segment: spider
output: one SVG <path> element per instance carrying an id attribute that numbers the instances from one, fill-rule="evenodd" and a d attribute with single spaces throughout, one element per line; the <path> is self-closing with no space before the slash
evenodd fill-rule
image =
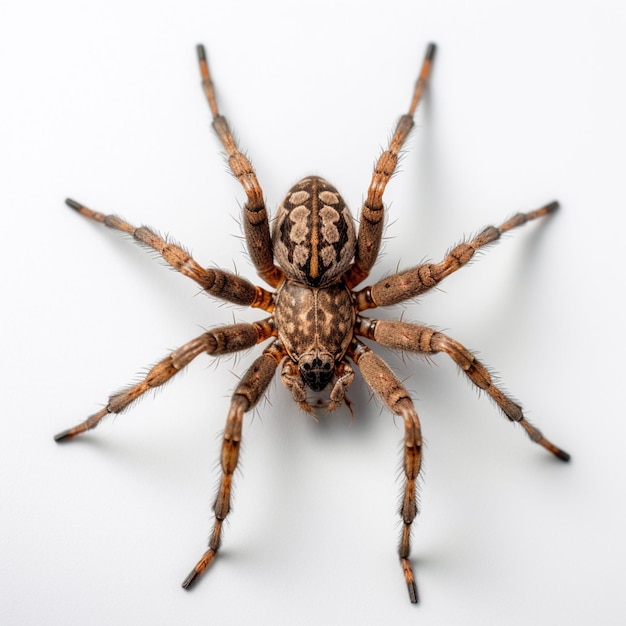
<path id="1" fill-rule="evenodd" d="M 352 410 L 345 392 L 355 379 L 354 366 L 358 367 L 367 385 L 390 411 L 402 418 L 404 426 L 403 466 L 404 484 L 400 512 L 402 523 L 399 556 L 411 603 L 418 603 L 418 591 L 409 557 L 411 526 L 418 511 L 416 488 L 422 457 L 421 426 L 412 399 L 394 372 L 363 340 L 369 340 L 392 349 L 430 356 L 442 352 L 450 357 L 475 386 L 487 393 L 510 421 L 520 424 L 531 439 L 564 462 L 571 458 L 527 421 L 520 406 L 495 385 L 486 367 L 458 341 L 430 327 L 400 321 L 378 320 L 362 315 L 369 309 L 394 305 L 419 296 L 468 263 L 478 250 L 498 239 L 505 232 L 556 211 L 557 201 L 529 213 L 518 213 L 498 227 L 489 226 L 472 239 L 456 246 L 439 263 L 424 263 L 357 290 L 353 289 L 367 278 L 379 254 L 385 214 L 383 193 L 397 166 L 400 151 L 414 124 L 414 115 L 428 81 L 436 47 L 431 43 L 427 48 L 408 112 L 400 117 L 387 148 L 377 160 L 356 230 L 352 215 L 336 188 L 319 176 L 308 176 L 292 186 L 278 209 L 271 230 L 261 188 L 249 159 L 240 151 L 227 122 L 219 111 L 204 47 L 198 44 L 197 53 L 203 88 L 212 114 L 214 129 L 226 153 L 230 169 L 242 186 L 247 199 L 243 208 L 243 224 L 248 252 L 259 276 L 275 290 L 269 291 L 235 274 L 216 268 L 203 268 L 183 248 L 162 238 L 146 226 L 136 227 L 114 215 L 101 214 L 69 198 L 66 203 L 81 215 L 132 236 L 136 241 L 156 251 L 173 268 L 198 283 L 207 294 L 231 303 L 262 309 L 270 315 L 258 322 L 233 324 L 210 330 L 183 345 L 151 368 L 142 381 L 110 396 L 105 407 L 74 427 L 56 435 L 55 441 L 65 441 L 96 427 L 105 416 L 120 413 L 146 392 L 164 384 L 202 353 L 217 356 L 234 353 L 271 340 L 235 388 L 228 412 L 221 450 L 221 478 L 214 506 L 214 522 L 207 549 L 181 585 L 187 590 L 210 565 L 219 551 L 224 522 L 229 514 L 233 476 L 237 466 L 242 435 L 243 416 L 257 404 L 280 366 L 280 377 L 300 409 L 310 413 L 321 405 L 312 401 L 310 392 L 327 391 L 326 411 L 334 411 L 344 403 Z"/>

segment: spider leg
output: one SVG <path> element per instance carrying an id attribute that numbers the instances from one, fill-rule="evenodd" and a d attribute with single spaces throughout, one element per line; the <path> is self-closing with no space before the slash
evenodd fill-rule
<path id="1" fill-rule="evenodd" d="M 214 507 L 215 520 L 213 529 L 210 536 L 208 549 L 183 582 L 181 587 L 188 589 L 213 561 L 220 547 L 223 524 L 230 510 L 233 475 L 237 466 L 241 442 L 243 415 L 254 407 L 265 391 L 284 355 L 278 342 L 273 342 L 248 370 L 236 388 L 233 394 L 224 432 L 221 456 L 222 475 Z"/>
<path id="2" fill-rule="evenodd" d="M 272 317 L 252 324 L 237 324 L 218 328 L 203 334 L 180 347 L 150 369 L 142 381 L 110 396 L 106 406 L 76 426 L 58 434 L 54 437 L 57 442 L 68 440 L 88 430 L 95 428 L 105 416 L 122 412 L 133 402 L 148 391 L 164 384 L 179 372 L 201 353 L 218 356 L 246 349 L 269 338 L 274 333 Z"/>
<path id="3" fill-rule="evenodd" d="M 445 353 L 454 361 L 474 384 L 490 396 L 510 421 L 520 423 L 532 441 L 540 445 L 563 461 L 570 461 L 570 455 L 546 439 L 541 432 L 527 421 L 520 406 L 495 385 L 487 369 L 468 349 L 450 337 L 429 327 L 397 321 L 376 320 L 357 317 L 357 334 L 367 337 L 386 347 L 425 354 Z"/>
<path id="4" fill-rule="evenodd" d="M 418 512 L 416 489 L 416 481 L 420 471 L 422 451 L 422 439 L 419 419 L 410 396 L 402 384 L 386 363 L 365 345 L 354 338 L 348 353 L 359 369 L 367 384 L 393 413 L 403 418 L 405 430 L 404 443 L 404 457 L 403 468 L 405 476 L 405 484 L 400 512 L 403 524 L 399 552 L 402 567 L 408 589 L 410 599 L 412 603 L 418 603 L 418 594 L 413 571 L 409 558 L 410 552 L 410 533 L 412 523 Z"/>
<path id="5" fill-rule="evenodd" d="M 198 283 L 206 292 L 215 297 L 240 305 L 255 307 L 269 311 L 273 310 L 273 294 L 237 275 L 220 269 L 201 267 L 181 246 L 167 241 L 146 226 L 136 227 L 132 225 L 115 215 L 107 215 L 94 211 L 71 199 L 67 199 L 66 204 L 85 217 L 104 224 L 110 228 L 129 234 L 139 243 L 145 245 L 154 250 L 173 268 Z"/>
<path id="6" fill-rule="evenodd" d="M 400 118 L 387 148 L 381 155 L 376 163 L 366 199 L 362 207 L 359 222 L 359 229 L 354 263 L 348 271 L 344 279 L 350 289 L 367 277 L 378 256 L 382 237 L 384 222 L 384 207 L 382 199 L 385 189 L 397 166 L 400 151 L 414 124 L 413 118 L 426 86 L 430 73 L 436 49 L 435 44 L 429 43 L 419 76 L 416 82 L 409 111 Z"/>
<path id="7" fill-rule="evenodd" d="M 277 287 L 283 280 L 283 272 L 273 263 L 273 247 L 263 193 L 251 162 L 239 149 L 226 120 L 219 112 L 204 46 L 198 44 L 197 51 L 203 87 L 213 118 L 213 127 L 226 152 L 229 167 L 242 186 L 247 198 L 244 208 L 244 228 L 249 254 L 260 277 L 273 287 Z"/>
<path id="8" fill-rule="evenodd" d="M 526 213 L 518 213 L 498 227 L 489 226 L 470 241 L 461 243 L 453 248 L 440 263 L 427 263 L 387 277 L 372 285 L 364 288 L 355 294 L 357 309 L 361 311 L 380 306 L 389 306 L 415 297 L 438 285 L 442 280 L 468 263 L 479 249 L 499 239 L 502 234 L 527 222 L 549 214 L 557 210 L 559 206 L 558 202 L 552 202 L 539 209 Z"/>

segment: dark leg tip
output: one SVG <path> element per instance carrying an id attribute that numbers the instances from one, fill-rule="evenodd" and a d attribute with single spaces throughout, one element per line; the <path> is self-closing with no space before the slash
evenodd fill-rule
<path id="1" fill-rule="evenodd" d="M 77 202 L 69 198 L 68 197 L 65 201 L 65 202 L 68 206 L 76 210 L 80 209 L 82 205 L 81 205 Z"/>
<path id="2" fill-rule="evenodd" d="M 425 57 L 428 61 L 432 61 L 434 58 L 436 50 L 436 44 L 431 42 L 428 45 Z"/>
<path id="3" fill-rule="evenodd" d="M 550 203 L 545 207 L 545 208 L 548 213 L 550 213 L 554 212 L 560 208 L 560 205 L 558 201 L 554 201 Z"/>
<path id="4" fill-rule="evenodd" d="M 419 602 L 419 598 L 417 588 L 415 582 L 410 582 L 412 583 L 407 583 L 408 591 L 411 603 L 414 604 L 418 604 Z"/>
<path id="5" fill-rule="evenodd" d="M 564 451 L 559 449 L 556 453 L 555 451 L 555 456 L 559 459 L 564 462 L 568 462 L 572 459 L 571 458 L 570 454 Z"/>
<path id="6" fill-rule="evenodd" d="M 205 49 L 203 44 L 198 44 L 196 47 L 198 59 L 200 61 L 206 61 L 206 54 Z"/>
<path id="7" fill-rule="evenodd" d="M 195 581 L 198 575 L 194 568 L 190 573 L 183 582 L 182 584 L 182 588 L 186 590 L 190 589 Z"/>
<path id="8" fill-rule="evenodd" d="M 66 430 L 64 431 L 59 433 L 54 436 L 54 441 L 59 442 L 65 441 L 71 439 L 72 435 L 71 434 L 71 430 Z"/>

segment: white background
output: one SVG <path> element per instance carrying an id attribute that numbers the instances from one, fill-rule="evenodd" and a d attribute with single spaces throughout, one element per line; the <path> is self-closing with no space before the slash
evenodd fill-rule
<path id="1" fill-rule="evenodd" d="M 0 456 L 0 621 L 4 624 L 614 624 L 623 623 L 624 543 L 624 327 L 620 295 L 624 284 L 625 9 L 620 1 L 326 2 L 60 1 L 5 4 L 0 21 L 0 209 L 2 217 L 2 380 Z M 423 51 L 431 39 L 439 45 L 432 81 L 399 173 L 387 188 L 390 213 L 385 254 L 371 278 L 443 254 L 451 244 L 485 226 L 558 197 L 563 209 L 548 220 L 516 231 L 419 302 L 394 311 L 371 312 L 434 324 L 480 353 L 547 435 L 574 455 L 571 465 L 561 464 L 526 439 L 441 356 L 434 365 L 385 353 L 416 399 L 427 443 L 421 497 L 422 513 L 415 525 L 413 554 L 422 603 L 410 606 L 396 554 L 401 423 L 376 405 L 359 378 L 350 392 L 357 413 L 353 422 L 345 409 L 317 424 L 298 412 L 279 381 L 245 427 L 243 462 L 219 560 L 191 593 L 182 592 L 179 584 L 203 552 L 209 531 L 220 441 L 230 392 L 257 352 L 213 365 L 203 356 L 163 391 L 73 443 L 59 447 L 51 437 L 97 410 L 109 395 L 170 350 L 215 325 L 258 318 L 260 313 L 220 306 L 124 238 L 76 215 L 62 203 L 68 195 L 104 212 L 117 212 L 135 224 L 146 223 L 184 243 L 201 263 L 223 266 L 256 280 L 239 242 L 238 209 L 244 194 L 223 163 L 200 87 L 194 46 L 206 43 L 222 107 L 257 170 L 271 208 L 301 176 L 316 172 L 334 182 L 356 214 L 370 178 L 371 166 L 409 100 Z"/>

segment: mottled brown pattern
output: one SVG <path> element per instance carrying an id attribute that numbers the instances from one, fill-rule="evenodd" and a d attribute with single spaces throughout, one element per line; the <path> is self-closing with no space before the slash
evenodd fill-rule
<path id="1" fill-rule="evenodd" d="M 356 243 L 353 218 L 345 203 L 336 189 L 328 182 L 318 176 L 310 176 L 300 181 L 292 187 L 279 207 L 273 227 L 273 241 L 275 258 L 285 275 L 296 281 L 316 287 L 322 287 L 333 282 L 347 270 L 353 260 Z"/>
<path id="2" fill-rule="evenodd" d="M 231 509 L 233 477 L 237 469 L 242 440 L 244 414 L 257 405 L 277 371 L 299 407 L 308 413 L 321 406 L 332 412 L 344 404 L 352 411 L 346 392 L 355 379 L 355 368 L 359 368 L 366 384 L 389 410 L 401 418 L 404 426 L 401 514 L 400 563 L 411 603 L 418 603 L 418 593 L 410 557 L 412 524 L 418 512 L 416 488 L 422 462 L 422 439 L 420 422 L 411 397 L 396 373 L 361 340 L 371 341 L 391 349 L 431 356 L 442 353 L 450 357 L 477 388 L 486 392 L 510 421 L 521 424 L 531 440 L 566 462 L 570 456 L 547 439 L 526 420 L 522 408 L 498 387 L 486 367 L 460 342 L 430 327 L 391 320 L 377 320 L 360 315 L 368 309 L 400 303 L 430 290 L 469 262 L 476 251 L 499 238 L 504 232 L 555 211 L 556 202 L 535 211 L 517 214 L 499 227 L 489 226 L 473 239 L 455 246 L 440 263 L 427 263 L 387 277 L 358 291 L 351 290 L 367 277 L 379 253 L 385 214 L 383 192 L 395 171 L 400 152 L 413 125 L 413 117 L 429 76 L 436 47 L 429 45 L 406 115 L 401 116 L 388 146 L 376 162 L 365 201 L 360 211 L 358 236 L 349 210 L 335 187 L 317 175 L 304 178 L 289 191 L 278 210 L 271 235 L 262 190 L 250 161 L 241 151 L 218 108 L 204 48 L 197 47 L 202 83 L 213 117 L 213 126 L 226 154 L 231 171 L 241 183 L 246 199 L 242 210 L 247 249 L 258 275 L 276 291 L 265 290 L 234 274 L 200 265 L 187 251 L 144 226 L 137 228 L 117 216 L 98 213 L 70 199 L 66 203 L 83 216 L 130 235 L 139 243 L 157 252 L 172 268 L 195 281 L 206 293 L 231 303 L 262 309 L 271 315 L 251 324 L 234 324 L 206 332 L 171 353 L 148 371 L 141 381 L 109 397 L 105 407 L 76 426 L 57 434 L 56 441 L 66 441 L 97 426 L 105 416 L 122 412 L 145 393 L 166 383 L 202 353 L 216 356 L 237 352 L 269 340 L 269 344 L 239 381 L 232 396 L 222 440 L 221 475 L 214 506 L 214 522 L 206 551 L 182 584 L 187 589 L 211 565 L 220 549 L 223 527 Z M 327 399 L 314 402 L 310 392 L 325 392 Z"/>
<path id="3" fill-rule="evenodd" d="M 291 281 L 286 281 L 277 293 L 274 314 L 279 338 L 290 357 L 296 362 L 302 354 L 317 350 L 328 352 L 338 361 L 345 353 L 351 340 L 355 316 L 355 312 L 351 294 L 342 282 L 322 289 L 307 287 Z"/>

